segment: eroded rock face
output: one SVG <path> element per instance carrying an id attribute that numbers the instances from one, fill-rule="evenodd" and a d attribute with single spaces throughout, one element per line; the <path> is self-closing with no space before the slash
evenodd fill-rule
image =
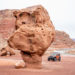
<path id="1" fill-rule="evenodd" d="M 6 47 L 1 49 L 0 52 L 0 56 L 8 56 L 15 55 L 15 53 L 13 49 L 8 46 L 6 46 Z"/>
<path id="2" fill-rule="evenodd" d="M 60 31 L 56 30 L 55 33 L 56 31 L 55 39 L 51 45 L 51 47 L 56 48 L 75 48 L 75 43 L 66 32 L 62 31 Z"/>
<path id="3" fill-rule="evenodd" d="M 0 34 L 2 35 L 3 39 L 8 39 L 10 36 L 15 30 L 15 22 L 16 20 L 14 16 L 13 15 L 14 10 L 10 10 L 6 9 L 8 10 L 0 10 Z"/>
<path id="4" fill-rule="evenodd" d="M 12 34 L 15 30 L 15 23 L 16 19 L 13 14 L 13 12 L 16 10 L 11 10 L 5 9 L 7 10 L 0 10 L 0 55 L 2 56 L 6 55 L 4 56 L 8 55 L 12 55 L 11 51 L 10 53 L 11 50 L 10 48 L 7 49 L 6 45 L 7 47 L 7 41 L 8 39 Z M 9 52 L 6 50 L 10 50 Z"/>
<path id="5" fill-rule="evenodd" d="M 54 27 L 52 23 L 46 10 L 41 6 L 34 6 L 32 7 L 31 7 L 24 9 L 14 12 L 14 16 L 16 17 L 16 29 L 17 29 L 13 35 L 12 35 L 8 41 L 9 46 L 15 49 L 17 49 L 21 51 L 21 54 L 24 61 L 25 61 L 26 67 L 33 68 L 39 68 L 41 67 L 42 57 L 42 56 L 46 50 L 50 45 L 53 41 L 54 39 L 55 32 Z"/>

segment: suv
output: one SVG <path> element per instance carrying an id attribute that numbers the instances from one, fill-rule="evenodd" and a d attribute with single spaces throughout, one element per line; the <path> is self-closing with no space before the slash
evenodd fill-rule
<path id="1" fill-rule="evenodd" d="M 53 61 L 58 61 L 56 60 L 61 61 L 61 58 L 60 53 L 56 52 L 54 52 L 48 57 L 48 61 L 52 60 Z"/>

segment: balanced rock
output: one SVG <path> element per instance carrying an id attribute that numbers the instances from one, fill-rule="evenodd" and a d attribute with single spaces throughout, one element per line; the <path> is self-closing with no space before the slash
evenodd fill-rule
<path id="1" fill-rule="evenodd" d="M 41 68 L 42 64 L 41 66 L 42 58 L 42 56 L 48 47 L 50 46 L 54 39 L 55 31 L 54 27 L 50 19 L 47 11 L 40 5 L 36 6 L 35 6 L 24 9 L 17 11 L 14 12 L 14 16 L 16 17 L 16 29 L 17 29 L 13 35 L 9 38 L 8 42 L 9 46 L 13 48 L 21 51 L 21 53 L 22 57 L 25 62 L 26 67 L 31 68 Z"/>

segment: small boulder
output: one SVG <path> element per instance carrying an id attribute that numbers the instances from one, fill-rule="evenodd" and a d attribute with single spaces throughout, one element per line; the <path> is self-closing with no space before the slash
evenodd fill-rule
<path id="1" fill-rule="evenodd" d="M 15 67 L 16 69 L 25 68 L 25 62 L 23 61 L 18 61 L 15 65 Z"/>

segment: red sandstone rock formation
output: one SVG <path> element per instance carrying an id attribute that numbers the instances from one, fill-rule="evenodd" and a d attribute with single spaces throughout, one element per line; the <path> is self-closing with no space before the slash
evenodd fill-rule
<path id="1" fill-rule="evenodd" d="M 8 39 L 9 36 L 14 32 L 15 28 L 15 17 L 13 15 L 13 11 L 15 10 L 1 10 L 0 13 L 0 34 L 2 34 L 2 36 L 4 39 Z"/>
<path id="2" fill-rule="evenodd" d="M 8 49 L 3 47 L 7 46 L 7 40 L 12 34 L 15 30 L 15 23 L 16 19 L 15 18 L 13 15 L 14 10 L 1 10 L 0 13 L 0 36 L 1 34 L 0 39 L 0 55 L 7 55 L 8 51 L 6 51 L 10 49 L 9 54 L 12 55 L 13 55 L 13 53 L 9 47 Z M 1 48 L 2 48 L 2 49 L 1 50 Z M 12 52 L 12 53 L 11 54 L 11 52 Z"/>
<path id="3" fill-rule="evenodd" d="M 13 35 L 12 35 L 8 41 L 9 46 L 13 48 L 21 51 L 21 54 L 24 61 L 25 61 L 26 67 L 33 68 L 39 68 L 41 67 L 42 57 L 42 56 L 46 50 L 50 45 L 53 41 L 54 39 L 55 32 L 54 27 L 52 23 L 46 10 L 47 9 L 45 9 L 41 6 L 34 6 L 32 7 L 31 7 L 17 11 L 18 12 L 14 12 L 14 16 L 16 17 L 16 29 L 17 29 Z"/>
<path id="4" fill-rule="evenodd" d="M 75 42 L 70 38 L 68 34 L 63 31 L 60 31 L 56 30 L 56 34 L 55 39 L 51 46 L 51 47 L 58 48 L 75 48 Z"/>
<path id="5" fill-rule="evenodd" d="M 1 49 L 0 52 L 0 56 L 4 56 L 9 55 L 7 56 L 15 55 L 15 53 L 13 49 L 8 46 L 6 47 Z"/>

